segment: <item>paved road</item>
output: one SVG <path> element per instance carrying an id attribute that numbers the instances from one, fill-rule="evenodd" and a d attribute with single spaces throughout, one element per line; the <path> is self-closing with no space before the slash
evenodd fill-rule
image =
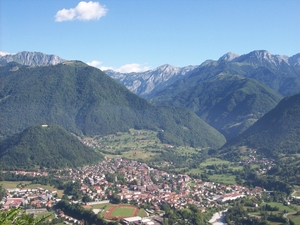
<path id="1" fill-rule="evenodd" d="M 210 223 L 214 225 L 227 225 L 226 220 L 225 222 L 226 211 L 228 210 L 226 210 L 219 212 L 215 213 L 209 222 Z"/>
<path id="2" fill-rule="evenodd" d="M 285 218 L 287 218 L 288 215 L 293 215 L 297 213 L 298 212 L 289 212 L 291 213 L 286 213 L 282 216 Z"/>

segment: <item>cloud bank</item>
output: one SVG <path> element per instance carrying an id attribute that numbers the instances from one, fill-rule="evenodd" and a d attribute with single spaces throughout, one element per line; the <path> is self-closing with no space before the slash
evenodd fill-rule
<path id="1" fill-rule="evenodd" d="M 123 73 L 138 72 L 142 72 L 150 69 L 148 68 L 150 67 L 144 66 L 140 66 L 142 65 L 135 63 L 131 63 L 133 64 L 127 64 L 122 66 L 118 69 L 115 70 L 115 71 Z"/>
<path id="2" fill-rule="evenodd" d="M 124 73 L 138 72 L 142 72 L 145 71 L 150 70 L 150 67 L 146 66 L 143 66 L 137 63 L 126 64 L 122 66 L 121 67 L 116 69 L 116 68 L 104 66 L 99 66 L 103 63 L 102 62 L 94 60 L 95 61 L 87 62 L 88 65 L 99 68 L 100 69 L 103 71 L 108 70 L 113 70 L 117 72 Z"/>
<path id="3" fill-rule="evenodd" d="M 102 63 L 102 62 L 94 60 L 95 61 L 89 62 L 86 63 L 90 66 L 97 67 L 98 68 Z"/>
<path id="4" fill-rule="evenodd" d="M 59 22 L 76 20 L 85 21 L 93 20 L 97 20 L 106 15 L 107 11 L 106 7 L 101 5 L 97 2 L 91 2 L 93 1 L 86 2 L 82 1 L 78 3 L 78 4 L 75 8 L 65 9 L 60 10 L 56 13 L 55 17 L 55 21 Z"/>

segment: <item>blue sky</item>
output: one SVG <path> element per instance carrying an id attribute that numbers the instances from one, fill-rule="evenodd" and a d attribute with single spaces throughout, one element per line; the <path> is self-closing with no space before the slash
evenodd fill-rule
<path id="1" fill-rule="evenodd" d="M 57 55 L 65 59 L 75 59 L 92 64 L 102 69 L 109 68 L 124 72 L 152 69 L 156 67 L 167 63 L 176 66 L 199 65 L 207 59 L 217 59 L 227 52 L 233 52 L 239 54 L 245 54 L 254 50 L 267 50 L 271 53 L 291 56 L 300 52 L 300 0 L 150 0 L 98 0 L 91 1 L 61 0 L 0 0 L 0 51 L 14 53 L 21 51 L 35 51 Z"/>

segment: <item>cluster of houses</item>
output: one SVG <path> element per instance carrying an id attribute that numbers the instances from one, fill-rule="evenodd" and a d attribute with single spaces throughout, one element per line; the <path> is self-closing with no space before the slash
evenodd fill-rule
<path id="1" fill-rule="evenodd" d="M 48 172 L 46 171 L 39 171 L 41 172 L 35 171 L 28 171 L 20 170 L 17 170 L 13 171 L 3 171 L 3 173 L 9 172 L 16 175 L 27 176 L 25 175 L 29 176 L 34 177 L 44 176 L 48 176 Z"/>
<path id="2" fill-rule="evenodd" d="M 17 208 L 21 206 L 25 208 L 47 208 L 47 207 L 51 208 L 56 202 L 60 200 L 60 199 L 56 197 L 57 195 L 57 191 L 53 190 L 48 190 L 38 187 L 36 188 L 7 188 L 6 191 L 6 198 L 1 201 L 0 200 L 0 205 L 2 205 L 2 208 L 6 209 L 13 208 Z"/>
<path id="3" fill-rule="evenodd" d="M 63 211 L 60 211 L 58 215 L 58 217 L 63 218 L 66 224 L 70 223 L 71 224 L 78 224 L 83 225 L 84 223 L 85 222 L 76 219 L 70 216 L 66 215 L 65 215 Z"/>
<path id="4" fill-rule="evenodd" d="M 194 204 L 203 210 L 208 207 L 215 207 L 223 202 L 250 195 L 261 195 L 263 189 L 259 187 L 251 189 L 236 185 L 228 185 L 209 182 L 203 182 L 199 179 L 195 179 L 183 174 L 176 175 L 167 173 L 167 172 L 149 167 L 147 164 L 135 161 L 118 158 L 111 159 L 107 157 L 104 161 L 96 165 L 82 167 L 75 169 L 69 169 L 60 178 L 78 181 L 82 184 L 80 189 L 83 194 L 87 194 L 95 202 L 105 200 L 111 195 L 115 192 L 121 201 L 137 204 L 151 203 L 153 209 L 158 211 L 160 205 L 164 203 L 170 204 L 173 208 L 182 208 L 189 204 Z M 106 174 L 115 174 L 114 180 L 108 182 Z M 119 174 L 124 178 L 122 181 L 118 180 Z M 85 184 L 87 180 L 89 185 Z"/>
<path id="5" fill-rule="evenodd" d="M 126 202 L 137 205 L 148 205 L 147 212 L 149 214 L 160 211 L 160 206 L 165 203 L 170 205 L 175 208 L 179 209 L 184 207 L 188 204 L 195 204 L 202 212 L 207 208 L 220 207 L 224 202 L 251 195 L 260 196 L 264 190 L 260 187 L 256 187 L 251 189 L 237 185 L 228 185 L 210 182 L 204 182 L 200 179 L 196 179 L 184 174 L 170 174 L 164 171 L 149 167 L 147 164 L 135 161 L 118 158 L 111 159 L 106 157 L 105 160 L 95 165 L 86 166 L 74 169 L 69 168 L 61 170 L 57 170 L 55 176 L 60 179 L 72 181 L 78 181 L 81 185 L 79 190 L 84 196 L 88 195 L 92 201 L 88 205 L 96 204 L 108 200 L 113 194 L 117 196 L 121 202 Z M 36 188 L 32 189 L 26 188 L 17 188 L 13 189 L 7 189 L 7 196 L 0 204 L 5 208 L 9 208 L 23 206 L 28 206 L 34 209 L 51 207 L 60 200 L 57 196 L 56 191 L 46 190 L 42 188 Z M 74 224 L 79 224 L 80 222 L 63 214 L 63 211 L 60 216 L 66 220 Z M 76 203 L 83 201 L 73 201 Z M 107 178 L 110 173 L 110 179 Z M 73 196 L 69 196 L 71 200 Z"/>
<path id="6" fill-rule="evenodd" d="M 263 173 L 270 169 L 274 166 L 275 166 L 274 160 L 271 160 L 267 158 L 263 157 L 264 158 L 259 157 L 258 158 L 255 150 L 250 150 L 249 155 L 247 155 L 247 158 L 241 161 L 238 162 L 243 165 L 253 164 L 257 164 L 264 168 L 259 170 L 259 171 Z"/>

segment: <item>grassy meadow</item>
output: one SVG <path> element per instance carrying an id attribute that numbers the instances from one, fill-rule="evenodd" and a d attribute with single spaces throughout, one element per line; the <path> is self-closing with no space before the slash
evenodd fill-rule
<path id="1" fill-rule="evenodd" d="M 32 183 L 29 181 L 0 181 L 0 185 L 1 185 L 5 188 L 15 188 L 20 187 L 22 184 L 27 185 Z"/>
<path id="2" fill-rule="evenodd" d="M 118 132 L 115 134 L 109 135 L 102 137 L 97 136 L 92 139 L 95 142 L 100 143 L 101 147 L 97 149 L 106 156 L 110 158 L 116 157 L 117 154 L 120 157 L 135 160 L 149 160 L 155 156 L 156 156 L 159 151 L 163 151 L 165 145 L 161 143 L 157 136 L 157 132 L 146 130 L 140 130 L 130 129 L 129 132 Z M 90 138 L 85 140 L 91 140 Z"/>
<path id="3" fill-rule="evenodd" d="M 280 214 L 282 215 L 286 213 L 292 213 L 288 215 L 287 214 L 287 218 L 295 222 L 295 224 L 300 224 L 300 215 L 297 215 L 296 212 L 300 210 L 300 206 L 296 205 L 285 205 L 284 203 L 280 202 L 268 202 L 260 205 L 261 206 L 268 204 L 269 205 L 272 207 L 278 207 L 279 210 L 277 211 L 267 211 L 268 214 L 272 213 L 273 214 Z M 255 212 L 249 212 L 249 215 L 254 216 L 260 218 L 261 216 L 261 212 L 259 211 Z M 273 225 L 280 225 L 283 223 L 277 222 L 268 221 L 268 224 Z M 247 208 L 253 208 L 251 207 L 245 207 L 245 210 L 247 210 Z"/>

